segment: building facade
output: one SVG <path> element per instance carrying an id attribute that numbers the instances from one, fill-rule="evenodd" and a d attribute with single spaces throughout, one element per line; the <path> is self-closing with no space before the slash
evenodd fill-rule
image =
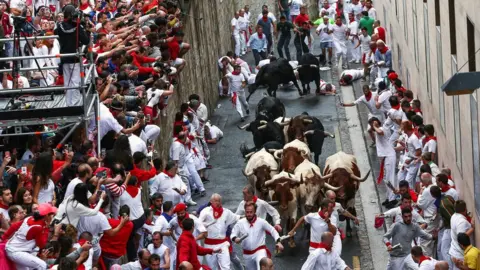
<path id="1" fill-rule="evenodd" d="M 476 217 L 480 217 L 480 171 L 479 148 L 479 102 L 480 94 L 476 90 L 472 95 L 446 96 L 440 89 L 443 83 L 457 72 L 480 71 L 480 53 L 476 53 L 480 46 L 480 1 L 476 0 L 374 0 L 374 6 L 377 11 L 377 16 L 387 33 L 387 45 L 391 48 L 394 59 L 394 67 L 407 89 L 411 89 L 421 102 L 424 116 L 424 122 L 434 125 L 438 142 L 438 166 L 450 168 L 461 198 L 467 202 L 468 208 Z M 480 243 L 480 226 L 476 225 L 476 243 Z"/>

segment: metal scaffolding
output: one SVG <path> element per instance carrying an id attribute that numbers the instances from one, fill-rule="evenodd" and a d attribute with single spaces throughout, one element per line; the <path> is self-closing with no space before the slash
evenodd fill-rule
<path id="1" fill-rule="evenodd" d="M 0 134 L 0 137 L 30 135 L 57 132 L 61 130 L 71 129 L 71 131 L 79 126 L 83 121 L 87 134 L 89 122 L 93 119 L 96 122 L 97 134 L 99 133 L 100 107 L 100 103 L 99 96 L 95 88 L 95 64 L 92 54 L 90 54 L 89 64 L 84 64 L 83 58 L 87 56 L 83 52 L 85 48 L 79 48 L 77 53 L 69 53 L 44 56 L 24 56 L 0 57 L 0 62 L 21 62 L 22 60 L 39 59 L 60 59 L 66 57 L 78 57 L 80 68 L 80 84 L 78 87 L 58 86 L 36 87 L 13 89 L 0 89 L 0 103 L 7 104 L 4 108 L 0 106 L 0 129 L 6 129 L 11 127 L 15 127 L 56 124 L 57 128 L 38 132 L 24 131 L 20 128 L 15 128 L 15 133 L 5 134 Z M 82 96 L 82 103 L 77 107 L 55 107 L 58 102 L 51 108 L 18 108 L 13 106 L 14 101 L 21 103 L 29 103 L 25 96 L 29 97 L 30 100 L 47 95 L 51 95 L 51 102 L 55 104 L 55 98 L 60 100 L 65 99 L 65 91 L 68 90 L 79 90 Z M 58 66 L 50 66 L 37 68 L 27 67 L 17 69 L 21 73 L 36 71 L 44 71 L 58 68 Z M 38 40 L 58 38 L 58 36 L 40 36 L 36 37 L 28 37 L 27 40 Z M 13 43 L 14 38 L 1 38 L 0 42 L 8 42 Z M 0 72 L 6 76 L 6 72 L 10 72 L 12 69 L 1 69 Z M 100 139 L 97 135 L 97 141 L 98 153 L 100 153 Z M 92 43 L 93 37 L 91 37 L 89 47 L 92 48 Z M 74 132 L 68 132 L 66 137 L 68 137 Z M 10 103 L 12 108 L 7 108 Z M 34 100 L 31 103 L 39 102 Z"/>

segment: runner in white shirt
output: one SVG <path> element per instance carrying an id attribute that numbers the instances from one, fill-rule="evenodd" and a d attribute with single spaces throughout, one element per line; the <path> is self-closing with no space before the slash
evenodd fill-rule
<path id="1" fill-rule="evenodd" d="M 177 175 L 177 166 L 171 161 L 166 164 L 165 170 L 159 174 L 155 176 L 150 186 L 150 197 L 157 192 L 163 195 L 164 201 L 171 201 L 174 206 L 184 201 L 184 197 L 187 197 L 187 192 L 188 188 L 179 175 Z"/>
<path id="2" fill-rule="evenodd" d="M 334 5 L 330 5 L 329 1 L 327 0 L 325 0 L 322 8 L 321 8 L 319 13 L 322 14 L 327 14 L 328 19 L 334 20 L 336 15 L 336 11 Z M 319 5 L 320 7 L 320 4 Z"/>
<path id="3" fill-rule="evenodd" d="M 380 110 L 386 115 L 391 108 L 391 106 L 389 100 L 389 99 L 392 95 L 392 92 L 386 89 L 386 85 L 383 81 L 378 84 L 378 88 L 377 92 L 380 93 L 375 99 L 376 103 L 376 108 Z"/>
<path id="4" fill-rule="evenodd" d="M 351 0 L 351 2 L 348 8 L 348 12 L 351 13 L 355 14 L 354 15 L 355 20 L 358 21 L 361 19 L 361 14 L 363 10 L 363 7 L 359 0 Z"/>
<path id="5" fill-rule="evenodd" d="M 333 64 L 332 63 L 333 41 L 332 32 L 333 34 L 333 27 L 329 22 L 329 17 L 325 16 L 322 23 L 317 27 L 316 32 L 320 37 L 320 47 L 322 50 L 322 54 L 326 56 L 327 48 L 328 50 L 328 57 L 329 65 Z M 325 61 L 327 60 L 326 58 Z"/>
<path id="6" fill-rule="evenodd" d="M 152 243 L 147 246 L 147 250 L 152 254 L 157 254 L 160 258 L 160 269 L 169 269 L 170 267 L 170 252 L 169 248 L 165 245 L 163 243 L 163 237 L 161 232 L 159 231 L 154 231 L 152 235 Z"/>
<path id="7" fill-rule="evenodd" d="M 245 13 L 244 9 L 240 9 L 239 12 L 239 16 L 237 20 L 238 28 L 239 26 L 240 42 L 240 54 L 236 56 L 242 56 L 246 54 L 247 49 L 246 45 L 248 26 L 249 28 L 249 22 L 246 16 L 245 17 Z"/>
<path id="8" fill-rule="evenodd" d="M 210 121 L 208 121 L 205 126 L 206 132 L 205 131 L 206 137 L 206 142 L 210 144 L 216 144 L 222 137 L 223 139 L 223 132 L 216 126 L 211 124 Z"/>
<path id="9" fill-rule="evenodd" d="M 349 53 L 346 54 L 352 54 L 352 60 L 349 62 L 359 64 L 360 62 L 361 57 L 360 50 L 358 47 L 359 43 L 360 45 L 359 39 L 358 37 L 360 33 L 359 29 L 359 25 L 358 21 L 355 20 L 353 12 L 349 14 L 348 33 L 349 37 L 347 42 L 348 46 L 347 48 Z"/>
<path id="10" fill-rule="evenodd" d="M 161 215 L 157 219 L 154 224 L 152 231 L 154 232 L 159 232 L 163 235 L 162 241 L 164 245 L 168 247 L 169 251 L 170 263 L 170 267 L 165 269 L 175 270 L 176 262 L 176 244 L 173 238 L 171 237 L 172 233 L 169 229 L 169 223 L 173 217 L 174 213 L 174 206 L 171 201 L 165 201 L 163 204 L 163 211 Z"/>
<path id="11" fill-rule="evenodd" d="M 187 188 L 186 193 L 182 194 L 185 202 L 190 205 L 197 205 L 191 198 L 191 192 L 189 178 L 190 174 L 189 174 L 186 162 L 190 158 L 191 152 L 188 148 L 187 143 L 187 137 L 186 139 L 187 134 L 184 132 L 180 132 L 175 141 L 171 144 L 169 154 L 170 158 L 174 161 L 178 168 L 177 173 L 180 178 Z"/>
<path id="12" fill-rule="evenodd" d="M 279 212 L 272 206 L 267 202 L 261 199 L 254 195 L 254 189 L 251 185 L 247 185 L 243 190 L 243 194 L 244 200 L 240 202 L 235 214 L 241 216 L 245 215 L 244 207 L 247 202 L 252 202 L 256 204 L 256 215 L 260 218 L 266 220 L 267 214 L 272 218 L 274 226 L 277 231 L 283 231 L 280 225 L 281 221 Z"/>
<path id="13" fill-rule="evenodd" d="M 235 12 L 234 19 L 233 17 L 230 24 L 231 26 L 232 36 L 233 36 L 235 43 L 235 53 L 236 55 L 240 55 L 241 51 L 240 31 L 240 27 L 238 22 L 239 14 L 238 12 Z"/>
<path id="14" fill-rule="evenodd" d="M 335 204 L 328 199 L 324 199 L 320 204 L 320 210 L 314 213 L 310 213 L 300 218 L 292 229 L 288 234 L 293 237 L 297 229 L 305 222 L 310 224 L 310 240 L 309 249 L 310 253 L 317 249 L 321 247 L 321 235 L 325 232 L 330 231 L 333 235 L 337 235 L 337 229 L 332 223 L 330 219 L 330 214 L 333 210 Z"/>
<path id="15" fill-rule="evenodd" d="M 371 40 L 371 38 L 368 34 L 367 30 L 364 26 L 360 31 L 358 38 L 359 42 L 356 48 L 360 47 L 361 49 L 361 63 L 363 64 L 364 68 L 364 74 L 367 74 L 369 69 L 369 65 L 368 61 L 366 61 L 371 52 L 370 44 Z"/>
<path id="16" fill-rule="evenodd" d="M 410 208 L 412 211 L 412 221 L 419 224 L 425 224 L 425 220 L 423 218 L 418 212 L 416 209 L 412 208 L 412 199 L 409 193 L 406 193 L 402 195 L 401 204 L 400 206 L 388 210 L 382 214 L 376 215 L 376 217 L 391 218 L 393 223 L 402 221 L 402 216 L 401 212 L 403 208 Z"/>
<path id="17" fill-rule="evenodd" d="M 229 94 L 232 98 L 232 102 L 234 105 L 238 113 L 240 114 L 242 122 L 245 121 L 244 116 L 243 109 L 245 109 L 247 115 L 249 115 L 249 106 L 245 96 L 245 88 L 247 84 L 247 79 L 244 74 L 241 73 L 241 66 L 235 66 L 233 72 L 225 75 L 229 82 Z"/>
<path id="18" fill-rule="evenodd" d="M 291 0 L 290 7 L 290 12 L 291 22 L 294 22 L 296 17 L 300 14 L 300 7 L 304 5 L 303 0 Z"/>
<path id="19" fill-rule="evenodd" d="M 163 89 L 167 89 L 167 85 L 164 80 L 158 79 L 155 83 L 153 88 L 149 88 L 146 92 L 147 96 L 147 103 L 144 109 L 144 115 L 151 121 L 146 121 L 147 124 L 151 124 L 155 123 L 155 121 L 160 115 L 157 110 L 159 103 L 165 103 L 164 98 L 173 94 L 174 90 L 173 84 L 169 85 L 168 90 L 161 90 Z"/>
<path id="20" fill-rule="evenodd" d="M 408 136 L 405 146 L 404 144 L 405 149 L 406 159 L 404 165 L 406 170 L 407 171 L 401 174 L 398 174 L 399 181 L 403 180 L 407 180 L 411 188 L 413 189 L 415 188 L 417 172 L 421 164 L 420 160 L 422 152 L 422 145 L 409 121 L 404 123 L 404 133 Z"/>
<path id="21" fill-rule="evenodd" d="M 435 203 L 437 199 L 441 198 L 441 192 L 439 187 L 434 185 L 427 186 L 429 187 L 424 188 L 419 197 L 418 196 L 417 207 L 423 211 L 423 216 L 425 221 L 427 225 L 425 232 L 431 234 L 438 230 L 440 217 L 438 217 L 437 212 L 437 207 Z M 423 248 L 426 255 L 428 256 L 432 256 L 434 252 L 434 245 L 435 241 L 430 239 L 420 239 L 419 244 Z"/>
<path id="22" fill-rule="evenodd" d="M 423 145 L 423 149 L 422 151 L 423 153 L 428 152 L 432 153 L 432 160 L 434 160 L 437 149 L 437 139 L 435 135 L 434 137 L 435 131 L 434 126 L 430 124 L 428 124 L 424 126 L 425 137 L 423 141 L 422 140 Z"/>
<path id="23" fill-rule="evenodd" d="M 206 260 L 209 267 L 215 269 L 218 265 L 220 270 L 230 270 L 230 262 L 229 247 L 230 245 L 226 233 L 228 227 L 235 224 L 239 220 L 239 216 L 234 214 L 233 212 L 228 209 L 222 207 L 221 196 L 215 192 L 211 197 L 210 202 L 210 206 L 203 209 L 200 214 L 199 219 L 207 229 L 208 236 L 204 242 L 206 248 L 218 249 L 222 249 L 222 253 L 217 253 L 210 255 L 206 255 Z"/>
<path id="24" fill-rule="evenodd" d="M 349 85 L 354 81 L 364 77 L 364 71 L 363 69 L 359 69 L 355 70 L 351 69 L 353 70 L 344 70 L 340 76 L 340 79 L 339 84 L 343 86 L 348 85 Z"/>
<path id="25" fill-rule="evenodd" d="M 335 21 L 336 22 L 333 26 L 333 46 L 334 44 L 336 54 L 335 58 L 335 62 L 338 66 L 339 64 L 340 56 L 342 59 L 343 69 L 347 69 L 348 68 L 347 59 L 347 26 L 342 23 L 342 21 L 341 17 L 337 17 Z"/>
<path id="26" fill-rule="evenodd" d="M 399 106 L 398 98 L 395 96 L 391 96 L 388 100 L 389 103 L 391 107 L 391 109 L 387 111 L 386 116 L 385 122 L 383 124 L 385 127 L 391 129 L 392 133 L 389 139 L 390 143 L 393 145 L 398 138 L 399 137 L 399 133 L 402 116 L 402 112 Z"/>
<path id="27" fill-rule="evenodd" d="M 376 9 L 372 6 L 372 2 L 371 0 L 367 0 L 365 3 L 365 6 L 363 7 L 363 11 L 368 11 L 368 16 L 374 20 L 376 20 L 377 16 L 377 14 Z"/>
<path id="28" fill-rule="evenodd" d="M 334 239 L 334 235 L 330 232 L 325 232 L 321 234 L 321 242 L 318 248 L 309 254 L 308 258 L 302 266 L 301 270 L 351 270 L 340 257 L 332 248 Z"/>
<path id="29" fill-rule="evenodd" d="M 178 239 L 182 233 L 183 229 L 182 228 L 182 221 L 186 218 L 190 218 L 194 220 L 194 230 L 193 234 L 196 240 L 200 245 L 200 240 L 204 239 L 207 234 L 207 230 L 197 217 L 188 213 L 186 209 L 186 205 L 182 203 L 175 205 L 174 213 L 177 215 L 171 219 L 169 223 L 169 229 L 173 231 L 176 240 Z"/>
<path id="30" fill-rule="evenodd" d="M 418 270 L 428 270 L 445 269 L 449 269 L 448 263 L 445 261 L 439 261 L 434 259 L 434 258 L 428 256 L 424 256 L 422 248 L 419 246 L 414 246 L 411 251 L 411 255 L 414 262 L 418 263 Z"/>
<path id="31" fill-rule="evenodd" d="M 450 248 L 449 253 L 452 259 L 452 261 L 457 260 L 462 260 L 463 262 L 464 256 L 464 252 L 458 242 L 458 238 L 457 237 L 459 233 L 464 233 L 471 237 L 475 229 L 472 225 L 473 221 L 469 221 L 470 217 L 468 217 L 467 213 L 467 209 L 465 201 L 461 200 L 455 202 L 455 214 L 453 214 L 450 221 L 451 231 L 450 230 L 451 236 L 451 244 Z M 452 268 L 455 270 L 460 270 L 455 266 Z"/>
<path id="32" fill-rule="evenodd" d="M 276 247 L 279 251 L 283 251 L 283 246 L 280 241 L 280 237 L 276 229 L 266 222 L 264 219 L 257 217 L 256 212 L 256 205 L 252 203 L 248 203 L 244 208 L 245 214 L 245 218 L 243 218 L 237 222 L 232 231 L 231 237 L 232 243 L 241 244 L 243 251 L 246 269 L 260 269 L 259 263 L 262 258 L 268 257 L 267 253 L 269 253 L 265 244 L 266 233 L 268 232 L 274 239 L 276 243 Z M 245 239 L 241 240 L 242 237 L 246 237 Z"/>

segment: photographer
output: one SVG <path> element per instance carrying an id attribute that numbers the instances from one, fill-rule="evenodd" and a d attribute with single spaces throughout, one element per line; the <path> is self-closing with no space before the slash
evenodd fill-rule
<path id="1" fill-rule="evenodd" d="M 63 10 L 65 21 L 58 24 L 58 26 L 55 30 L 55 34 L 59 36 L 60 50 L 60 54 L 71 53 L 76 53 L 78 48 L 83 45 L 88 45 L 90 41 L 90 32 L 92 27 L 87 19 L 87 24 L 81 23 L 78 21 L 82 13 L 70 4 L 65 6 Z M 64 85 L 68 87 L 72 87 L 72 89 L 66 91 L 66 106 L 78 106 L 82 104 L 82 95 L 78 88 L 80 85 L 80 66 L 81 64 L 78 57 L 61 57 L 61 63 L 63 67 Z"/>

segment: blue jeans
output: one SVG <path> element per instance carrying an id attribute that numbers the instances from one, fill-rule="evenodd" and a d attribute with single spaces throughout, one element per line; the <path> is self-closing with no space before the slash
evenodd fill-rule
<path id="1" fill-rule="evenodd" d="M 284 58 L 283 50 L 284 48 L 286 58 L 289 62 L 291 59 L 289 49 L 290 39 L 291 41 L 291 35 L 289 34 L 290 35 L 281 34 L 279 40 L 278 39 L 277 49 L 279 56 L 279 57 Z"/>
<path id="2" fill-rule="evenodd" d="M 280 11 L 281 15 L 281 16 L 285 16 L 287 21 L 290 21 L 291 22 L 290 14 L 290 10 L 288 9 L 284 9 L 281 13 Z"/>

